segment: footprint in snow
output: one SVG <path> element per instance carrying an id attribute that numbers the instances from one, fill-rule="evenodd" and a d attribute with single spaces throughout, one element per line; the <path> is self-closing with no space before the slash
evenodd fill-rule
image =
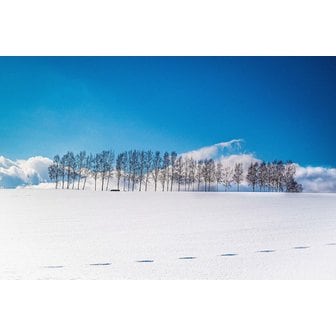
<path id="1" fill-rule="evenodd" d="M 239 254 L 233 253 L 227 253 L 225 254 L 221 254 L 221 256 L 226 257 L 230 257 L 238 255 Z"/>
<path id="2" fill-rule="evenodd" d="M 110 263 L 94 263 L 90 264 L 90 266 L 107 266 L 112 264 Z"/>

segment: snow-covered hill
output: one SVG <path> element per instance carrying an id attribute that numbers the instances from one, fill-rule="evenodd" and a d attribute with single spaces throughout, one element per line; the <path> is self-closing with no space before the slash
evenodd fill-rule
<path id="1" fill-rule="evenodd" d="M 0 278 L 5 279 L 336 279 L 336 194 L 223 193 L 123 193 L 59 190 L 24 190 L 0 190 Z"/>

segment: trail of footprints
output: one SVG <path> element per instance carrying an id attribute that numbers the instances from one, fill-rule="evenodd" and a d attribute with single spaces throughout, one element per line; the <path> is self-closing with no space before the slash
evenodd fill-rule
<path id="1" fill-rule="evenodd" d="M 43 268 L 50 269 L 60 269 L 66 267 L 63 265 L 46 265 L 48 266 L 43 266 Z M 102 262 L 100 263 L 92 263 L 88 265 L 90 266 L 108 266 L 112 264 L 109 262 Z M 277 252 L 275 251 L 277 250 L 270 249 L 266 249 L 264 250 L 259 250 L 254 252 L 259 253 L 267 253 L 265 254 Z M 178 258 L 180 260 L 192 260 L 198 258 L 194 256 L 183 256 Z M 238 255 L 238 253 L 225 253 L 218 256 L 222 257 L 233 257 Z M 140 260 L 136 260 L 137 263 L 152 263 L 155 261 L 152 259 L 144 259 Z M 308 249 L 311 247 L 309 246 L 295 246 L 291 249 L 298 250 L 303 250 Z M 327 243 L 326 246 L 336 246 L 336 243 L 332 242 L 334 243 Z"/>

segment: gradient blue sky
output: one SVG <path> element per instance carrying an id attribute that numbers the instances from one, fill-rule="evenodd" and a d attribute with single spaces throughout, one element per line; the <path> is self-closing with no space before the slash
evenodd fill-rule
<path id="1" fill-rule="evenodd" d="M 50 156 L 69 150 L 99 151 L 103 149 L 112 148 L 118 151 L 131 148 L 185 151 L 240 137 L 245 140 L 245 151 L 254 153 L 264 160 L 290 159 L 302 165 L 336 166 L 335 138 L 336 130 L 336 58 L 328 57 L 53 57 L 0 57 L 0 154 L 13 159 L 25 158 L 36 155 Z"/>

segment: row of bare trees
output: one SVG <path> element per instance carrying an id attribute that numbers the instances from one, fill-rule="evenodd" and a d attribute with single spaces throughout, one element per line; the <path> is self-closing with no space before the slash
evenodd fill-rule
<path id="1" fill-rule="evenodd" d="M 229 191 L 234 184 L 239 192 L 244 181 L 254 191 L 274 191 L 297 192 L 302 191 L 302 186 L 295 181 L 295 165 L 290 162 L 275 161 L 271 163 L 260 162 L 253 162 L 245 172 L 242 163 L 236 163 L 233 167 L 225 166 L 222 162 L 211 159 L 201 160 L 195 160 L 191 157 L 179 156 L 174 152 L 147 151 L 132 150 L 123 152 L 116 155 L 111 149 L 100 153 L 87 155 L 84 150 L 77 154 L 69 152 L 62 156 L 56 155 L 49 169 L 49 177 L 54 182 L 56 188 L 85 190 L 88 178 L 93 180 L 95 190 L 111 190 L 114 186 L 115 190 L 132 191 L 146 191 L 150 189 L 156 191 L 217 191 L 221 190 Z"/>
<path id="2" fill-rule="evenodd" d="M 301 184 L 297 183 L 295 179 L 296 168 L 294 164 L 291 162 L 284 163 L 283 161 L 275 161 L 271 163 L 264 162 L 260 163 L 256 162 L 251 164 L 248 168 L 246 176 L 246 180 L 248 184 L 254 192 L 257 188 L 260 191 L 266 191 L 289 192 L 302 192 L 303 189 Z"/>

